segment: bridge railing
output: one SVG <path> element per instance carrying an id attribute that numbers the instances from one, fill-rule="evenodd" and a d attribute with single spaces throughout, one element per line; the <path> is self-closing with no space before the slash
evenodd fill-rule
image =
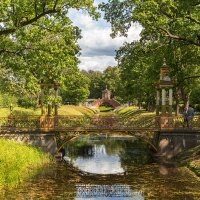
<path id="1" fill-rule="evenodd" d="M 103 129 L 108 130 L 113 130 L 118 129 L 116 130 L 145 129 L 155 129 L 159 130 L 166 129 L 185 129 L 189 128 L 196 129 L 200 129 L 200 116 L 196 116 L 187 124 L 184 120 L 183 116 L 164 117 L 160 116 L 159 117 L 153 116 L 149 116 L 141 118 L 143 119 L 116 117 L 100 117 L 88 118 L 84 116 L 11 116 L 7 118 L 5 117 L 0 118 L 0 130 L 7 129 L 12 129 L 12 130 L 16 129 L 25 130 L 23 129 L 30 130 L 42 130 L 46 131 L 55 130 L 69 130 L 77 128 L 85 130 L 99 130 Z"/>
<path id="2" fill-rule="evenodd" d="M 174 119 L 173 122 L 173 127 L 178 129 L 179 128 L 200 128 L 200 116 L 195 116 L 188 121 L 188 123 L 184 120 L 183 116 L 176 116 L 172 119 Z"/>
<path id="3" fill-rule="evenodd" d="M 3 129 L 15 128 L 16 129 L 40 129 L 40 116 L 10 116 L 8 117 L 4 117 L 0 118 L 0 128 Z"/>

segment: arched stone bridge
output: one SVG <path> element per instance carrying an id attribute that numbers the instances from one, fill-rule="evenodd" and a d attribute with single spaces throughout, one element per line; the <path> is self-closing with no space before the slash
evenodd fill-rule
<path id="1" fill-rule="evenodd" d="M 11 116 L 8 118 L 0 118 L 0 137 L 3 137 L 20 141 L 42 147 L 42 149 L 53 154 L 55 154 L 66 141 L 70 141 L 84 134 L 103 133 L 110 135 L 118 133 L 139 137 L 145 140 L 154 148 L 151 139 L 156 137 L 157 133 L 165 135 L 163 139 L 167 140 L 171 148 L 171 141 L 175 140 L 179 137 L 178 142 L 181 149 L 186 144 L 186 140 L 191 143 L 191 137 L 193 134 L 195 143 L 196 144 L 200 142 L 200 120 L 199 116 L 194 116 L 193 122 L 189 128 L 184 126 L 184 121 L 182 116 L 174 117 L 156 117 L 156 116 L 145 119 L 143 121 L 134 119 L 113 116 L 109 117 L 100 117 L 96 116 L 92 118 L 68 116 L 23 116 L 17 117 Z M 189 139 L 185 139 L 187 135 Z M 176 137 L 177 134 L 181 136 Z"/>
<path id="2" fill-rule="evenodd" d="M 92 103 L 92 107 L 93 106 L 97 108 L 98 108 L 102 105 L 108 106 L 112 106 L 114 109 L 120 106 L 121 105 L 117 100 L 113 99 L 100 99 L 98 100 L 97 100 Z"/>

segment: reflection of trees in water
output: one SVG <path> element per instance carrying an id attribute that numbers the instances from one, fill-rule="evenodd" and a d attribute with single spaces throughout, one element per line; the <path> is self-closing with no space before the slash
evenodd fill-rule
<path id="1" fill-rule="evenodd" d="M 73 161 L 73 159 L 77 159 L 78 157 L 89 158 L 94 156 L 94 148 L 93 144 L 89 141 L 87 137 L 83 137 L 85 138 L 82 138 L 73 142 L 69 143 L 65 146 L 66 153 L 68 157 L 70 157 Z"/>
<path id="2" fill-rule="evenodd" d="M 142 165 L 147 163 L 150 161 L 151 157 L 148 150 L 147 143 L 144 141 L 140 139 L 135 139 L 134 137 L 131 141 L 130 139 L 126 140 L 123 139 L 110 137 L 111 138 L 96 138 L 84 137 L 72 143 L 70 143 L 65 147 L 67 152 L 67 155 L 72 159 L 76 159 L 79 157 L 87 158 L 94 157 L 95 154 L 102 155 L 116 155 L 116 154 L 120 157 L 121 163 L 123 168 L 126 169 L 125 165 Z"/>
<path id="3" fill-rule="evenodd" d="M 120 155 L 121 163 L 122 167 L 126 169 L 127 167 L 125 166 L 134 166 L 143 165 L 149 163 L 151 160 L 151 156 L 149 152 L 147 144 L 142 140 L 140 139 L 138 140 L 130 141 L 126 141 L 125 145 L 123 147 L 123 151 L 120 152 L 119 157 Z"/>

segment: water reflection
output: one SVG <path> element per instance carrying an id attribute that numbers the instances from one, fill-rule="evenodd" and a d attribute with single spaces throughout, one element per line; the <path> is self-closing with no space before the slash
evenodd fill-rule
<path id="1" fill-rule="evenodd" d="M 66 147 L 66 154 L 67 154 L 64 158 L 65 160 L 70 162 L 76 167 L 82 171 L 90 173 L 101 174 L 118 174 L 126 172 L 127 168 L 126 163 L 129 162 L 134 165 L 146 163 L 150 158 L 147 148 L 145 143 L 142 142 L 138 143 L 138 141 L 133 138 L 126 140 L 121 140 L 118 136 L 117 138 L 111 137 L 113 138 L 107 138 L 103 137 L 98 140 L 92 137 L 86 137 L 88 138 L 83 138 L 67 146 Z"/>
<path id="2" fill-rule="evenodd" d="M 88 155 L 91 155 L 89 156 L 80 156 L 74 160 L 70 160 L 70 158 L 66 156 L 64 159 L 67 160 L 71 161 L 73 164 L 81 170 L 85 172 L 93 173 L 98 174 L 113 174 L 122 173 L 125 171 L 124 170 L 121 166 L 120 158 L 118 154 L 109 155 L 107 154 L 105 145 L 98 145 L 94 144 L 90 150 L 88 151 Z"/>
<path id="3" fill-rule="evenodd" d="M 11 189 L 5 188 L 0 191 L 0 200 L 83 200 L 165 200 L 195 200 L 200 199 L 200 181 L 186 170 L 173 168 L 171 165 L 160 165 L 157 163 L 152 163 L 145 145 L 142 141 L 132 139 L 126 140 L 121 140 L 121 138 L 101 138 L 83 138 L 79 141 L 77 141 L 66 146 L 67 155 L 69 159 L 69 162 L 63 163 L 55 163 L 38 172 L 36 176 L 15 188 Z M 114 169 L 116 164 L 118 168 L 123 169 L 124 173 L 108 174 L 83 173 L 78 168 L 73 166 L 73 162 L 82 159 L 82 161 L 87 160 L 87 161 L 94 160 L 99 156 L 99 162 L 103 157 L 109 158 L 109 163 L 113 156 L 115 159 L 111 165 Z M 92 193 L 97 190 L 100 192 L 95 196 L 88 195 L 86 198 L 79 193 L 79 189 L 77 187 L 81 185 L 96 186 Z M 117 197 L 117 194 L 112 186 L 122 186 L 121 188 L 125 193 L 120 193 Z M 100 165 L 95 165 L 100 171 Z M 110 166 L 105 168 L 111 171 Z M 102 190 L 98 190 L 101 187 L 106 188 Z M 89 166 L 87 162 L 84 163 Z"/>

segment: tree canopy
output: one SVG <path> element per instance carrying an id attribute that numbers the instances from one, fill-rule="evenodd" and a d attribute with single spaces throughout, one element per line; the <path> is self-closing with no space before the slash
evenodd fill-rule
<path id="1" fill-rule="evenodd" d="M 143 39 L 151 39 L 168 38 L 173 40 L 177 40 L 185 44 L 191 44 L 196 46 L 200 46 L 200 4 L 199 0 L 148 0 L 132 0 L 134 1 L 126 0 L 109 0 L 108 3 L 102 3 L 100 7 L 105 13 L 105 19 L 111 23 L 113 32 L 112 36 L 116 36 L 118 32 L 124 36 L 133 23 L 139 23 L 144 28 L 141 35 Z"/>
<path id="2" fill-rule="evenodd" d="M 68 74 L 77 74 L 79 59 L 78 59 L 80 48 L 77 41 L 81 36 L 81 32 L 79 28 L 74 26 L 68 15 L 69 9 L 84 9 L 95 19 L 99 18 L 92 0 L 79 1 L 67 0 L 24 0 L 20 1 L 16 0 L 6 0 L 1 3 L 0 8 L 0 61 L 0 70 L 1 78 L 0 82 L 2 83 L 1 90 L 8 91 L 19 95 L 19 94 L 27 96 L 30 98 L 38 98 L 40 90 L 40 85 L 39 84 L 41 80 L 46 83 L 51 83 L 56 80 L 63 88 L 65 83 L 71 79 L 75 82 L 74 77 L 78 80 L 78 76 L 68 76 Z M 78 91 L 81 88 L 77 88 Z"/>
<path id="3" fill-rule="evenodd" d="M 183 1 L 181 0 L 132 0 L 109 0 L 108 3 L 102 3 L 100 6 L 101 10 L 105 12 L 104 18 L 111 23 L 112 29 L 111 37 L 116 37 L 118 34 L 126 36 L 129 29 L 134 23 L 138 23 L 143 27 L 140 41 L 134 41 L 130 44 L 126 43 L 118 50 L 116 58 L 118 59 L 122 82 L 124 85 L 125 96 L 130 100 L 136 98 L 138 102 L 143 101 L 149 104 L 155 104 L 155 84 L 159 77 L 160 68 L 165 57 L 172 73 L 170 75 L 176 83 L 174 89 L 174 98 L 175 96 L 177 107 L 182 100 L 185 106 L 188 106 L 189 102 L 189 97 L 193 94 L 192 90 L 198 83 L 198 77 L 200 77 L 200 61 L 199 63 L 200 51 L 199 47 L 200 45 L 200 2 L 197 0 L 192 1 L 188 0 Z"/>

